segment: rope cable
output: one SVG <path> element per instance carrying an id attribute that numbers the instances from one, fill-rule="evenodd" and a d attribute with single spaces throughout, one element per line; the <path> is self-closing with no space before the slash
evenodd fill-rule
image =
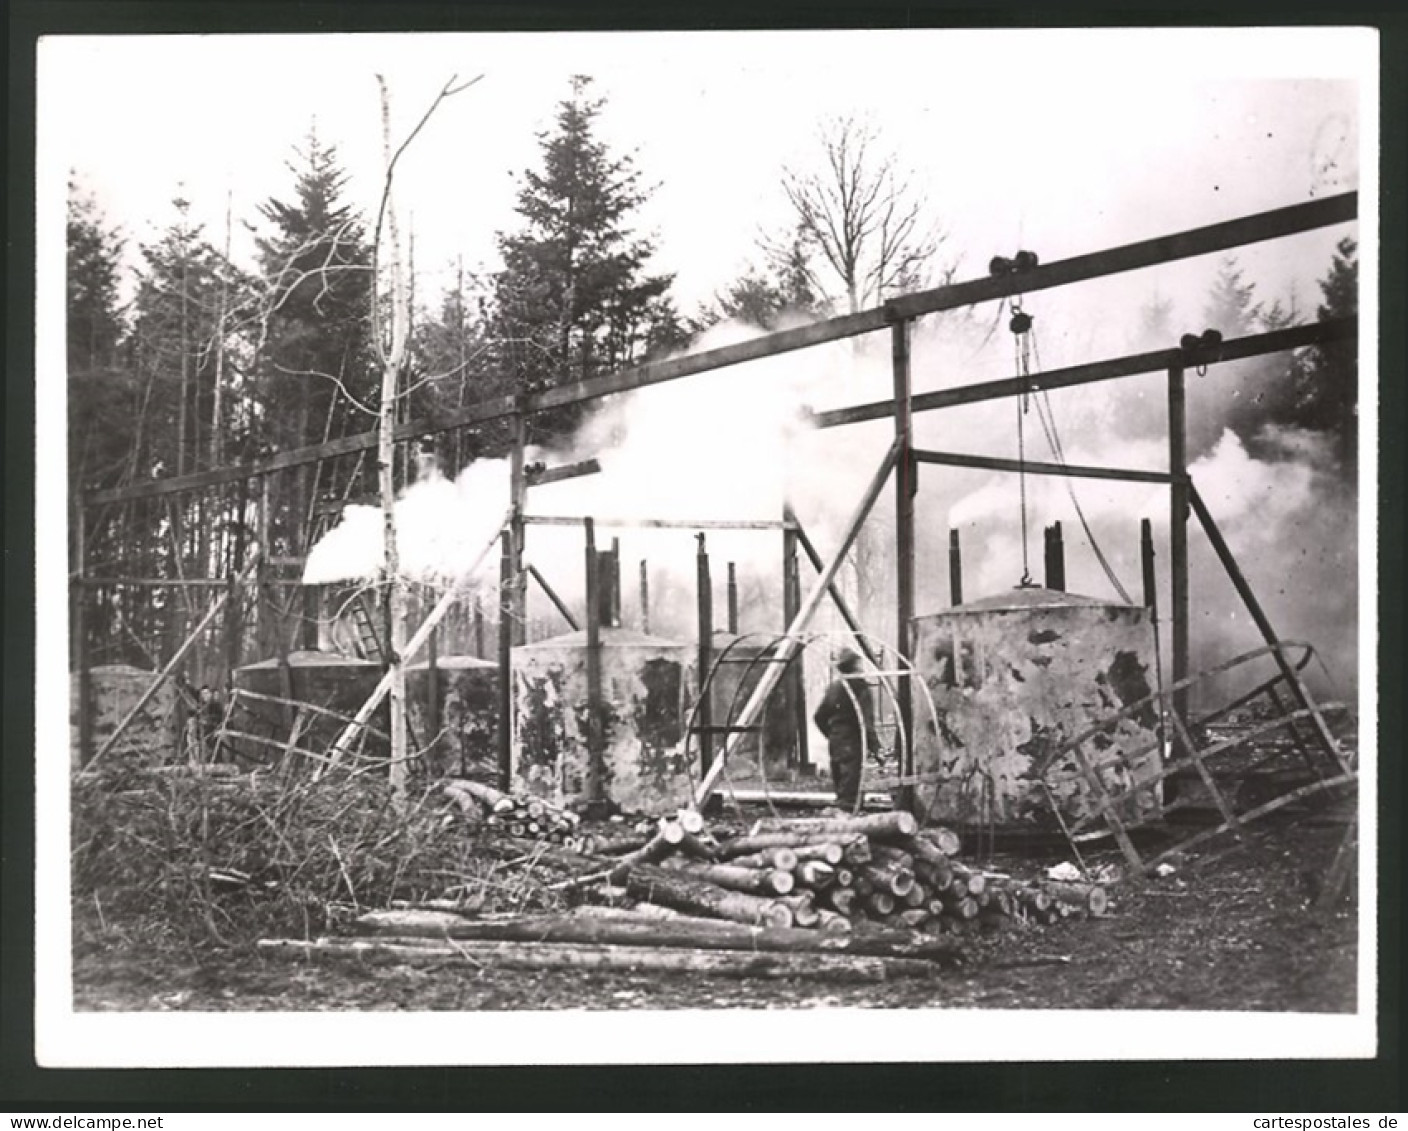
<path id="1" fill-rule="evenodd" d="M 1066 475 L 1066 488 L 1087 540 L 1100 566 L 1118 595 L 1127 604 L 1133 604 L 1131 597 L 1116 575 L 1094 533 L 1082 507 L 1070 477 Z M 1035 399 L 1037 414 L 1048 443 L 1059 465 L 1064 468 L 1068 466 L 1048 390 L 1036 389 L 1039 394 Z M 1037 374 L 1041 372 L 1039 345 L 1034 326 L 1028 321 L 1025 332 L 1016 334 L 1019 339 L 1030 338 L 1024 350 L 1019 345 L 1019 373 L 1024 377 L 1030 377 L 1030 359 L 1034 357 Z M 1025 351 L 1028 363 L 1024 366 L 1020 362 Z M 1024 391 L 1021 399 L 1025 402 L 1030 394 Z M 1024 509 L 1024 549 L 1025 553 L 1025 513 Z M 1019 430 L 1019 449 L 1021 443 Z"/>

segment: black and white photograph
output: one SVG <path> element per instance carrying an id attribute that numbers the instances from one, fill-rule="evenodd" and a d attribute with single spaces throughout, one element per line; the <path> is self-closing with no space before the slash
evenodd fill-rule
<path id="1" fill-rule="evenodd" d="M 1380 961 L 1377 951 L 1378 39 L 1373 28 L 1303 27 L 46 35 L 38 43 L 36 117 L 36 1058 L 47 1067 L 159 1067 L 1374 1058 Z"/>

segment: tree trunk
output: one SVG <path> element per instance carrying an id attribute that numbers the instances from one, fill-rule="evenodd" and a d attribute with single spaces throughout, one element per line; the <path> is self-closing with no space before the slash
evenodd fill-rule
<path id="1" fill-rule="evenodd" d="M 788 895 L 795 888 L 797 881 L 789 871 L 757 869 L 725 864 L 709 864 L 676 858 L 665 862 L 665 867 L 731 890 L 768 897 Z"/>
<path id="2" fill-rule="evenodd" d="M 378 481 L 383 518 L 384 582 L 387 587 L 387 609 L 390 650 L 387 663 L 391 748 L 390 781 L 395 798 L 405 801 L 408 749 L 404 655 L 406 640 L 406 601 L 401 577 L 395 520 L 394 437 L 400 372 L 405 356 L 409 322 L 409 311 L 395 215 L 391 202 L 391 173 L 394 163 L 391 139 L 389 91 L 381 82 L 381 107 L 387 176 L 383 204 L 388 220 L 392 301 L 390 341 L 383 353 L 378 442 Z"/>
<path id="3" fill-rule="evenodd" d="M 693 913 L 746 923 L 782 927 L 791 926 L 793 919 L 790 908 L 774 900 L 721 888 L 714 884 L 670 870 L 641 865 L 627 867 L 624 878 L 625 886 L 637 898 L 660 903 Z"/>
<path id="4" fill-rule="evenodd" d="M 780 831 L 776 832 L 763 832 L 734 838 L 723 843 L 718 850 L 719 857 L 725 859 L 761 852 L 772 848 L 785 847 L 796 850 L 809 849 L 837 842 L 839 838 L 828 835 L 824 832 L 800 831 Z M 861 862 L 870 858 L 870 849 L 863 836 L 854 836 L 851 842 L 842 845 L 843 859 L 852 862 Z"/>
<path id="5" fill-rule="evenodd" d="M 1102 917 L 1108 909 L 1108 897 L 1104 888 L 1097 884 L 1070 882 L 1045 881 L 1042 885 L 1043 890 L 1059 903 L 1080 909 L 1094 917 Z"/>
<path id="6" fill-rule="evenodd" d="M 764 818 L 756 823 L 752 833 L 787 832 L 836 835 L 855 834 L 882 837 L 912 837 L 918 828 L 915 818 L 907 812 L 898 810 L 890 812 L 849 817 L 824 818 Z"/>
<path id="7" fill-rule="evenodd" d="M 841 939 L 824 937 L 821 933 L 796 927 L 774 927 L 690 916 L 643 919 L 547 914 L 502 920 L 470 919 L 444 912 L 367 912 L 356 921 L 358 932 L 383 936 L 461 941 L 465 940 L 692 947 L 820 954 L 829 953 L 950 960 L 955 956 L 952 948 L 902 933 L 868 931 L 863 938 Z"/>
<path id="8" fill-rule="evenodd" d="M 844 954 L 727 951 L 728 950 L 506 941 L 420 944 L 401 941 L 321 939 L 317 941 L 262 939 L 257 946 L 267 953 L 292 957 L 354 957 L 440 964 L 457 956 L 471 963 L 521 969 L 604 970 L 641 971 L 758 978 L 805 978 L 811 980 L 882 982 L 903 977 L 932 978 L 941 970 L 936 963 L 920 959 L 878 957 Z M 849 936 L 805 932 L 827 941 L 845 941 Z"/>

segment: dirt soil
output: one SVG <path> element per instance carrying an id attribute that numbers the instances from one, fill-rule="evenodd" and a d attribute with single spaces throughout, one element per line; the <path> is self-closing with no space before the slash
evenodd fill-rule
<path id="1" fill-rule="evenodd" d="M 614 973 L 546 972 L 477 968 L 457 960 L 435 967 L 343 959 L 308 962 L 268 957 L 251 947 L 161 952 L 108 948 L 74 955 L 75 1008 L 100 1011 L 460 1011 L 570 1008 L 595 1010 L 778 1009 L 819 1007 L 1041 1009 L 1168 1009 L 1331 1013 L 1356 1010 L 1357 911 L 1352 895 L 1328 916 L 1318 916 L 1311 905 L 1318 881 L 1343 833 L 1342 826 L 1323 824 L 1264 829 L 1252 843 L 1213 861 L 1189 860 L 1171 876 L 1112 885 L 1110 914 L 1100 919 L 1069 919 L 1047 926 L 1012 923 L 989 933 L 961 936 L 966 961 L 931 980 L 902 980 L 876 985 L 833 984 L 812 979 L 764 980 Z M 987 866 L 1027 876 L 1063 857 L 996 858 Z M 1097 853 L 1087 863 L 1118 863 L 1118 854 Z"/>

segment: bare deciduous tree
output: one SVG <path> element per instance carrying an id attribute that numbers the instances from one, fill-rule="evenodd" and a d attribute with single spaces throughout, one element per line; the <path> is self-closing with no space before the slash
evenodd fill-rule
<path id="1" fill-rule="evenodd" d="M 392 150 L 390 95 L 383 77 L 378 75 L 386 166 L 384 183 L 372 247 L 374 281 L 383 267 L 388 275 L 391 294 L 389 325 L 384 317 L 375 284 L 372 289 L 373 344 L 382 369 L 378 452 L 379 483 L 383 515 L 384 563 L 391 645 L 388 667 L 390 678 L 391 748 L 391 782 L 398 797 L 403 796 L 406 781 L 407 745 L 404 657 L 407 602 L 404 584 L 399 575 L 399 558 L 394 517 L 396 495 L 393 476 L 394 430 L 397 403 L 403 393 L 400 387 L 410 336 L 410 297 L 391 196 L 396 163 L 443 101 L 475 84 L 477 78 L 458 84 L 454 78 L 447 82 L 410 134 L 396 150 Z M 384 225 L 388 234 L 389 253 L 383 260 L 381 240 Z"/>
<path id="2" fill-rule="evenodd" d="M 782 187 L 795 216 L 796 230 L 810 254 L 807 267 L 812 288 L 853 313 L 899 291 L 921 287 L 945 236 L 927 214 L 926 201 L 893 151 L 885 148 L 875 127 L 853 117 L 828 120 L 820 129 L 821 160 L 814 169 L 783 168 Z"/>

